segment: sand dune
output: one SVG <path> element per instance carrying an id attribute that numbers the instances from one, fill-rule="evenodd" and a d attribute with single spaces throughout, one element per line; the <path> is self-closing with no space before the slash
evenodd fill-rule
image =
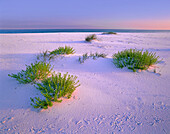
<path id="1" fill-rule="evenodd" d="M 138 133 L 142 134 L 149 133 L 157 134 L 170 133 L 170 79 L 170 33 L 119 33 L 116 35 L 103 35 L 100 33 L 96 33 L 99 41 L 92 41 L 90 44 L 84 41 L 85 37 L 91 33 L 47 33 L 42 34 L 0 34 L 0 133 L 70 133 L 92 134 L 95 133 Z M 51 63 L 54 67 L 54 71 L 64 73 L 69 72 L 69 74 L 77 75 L 81 85 L 73 94 L 71 100 L 65 100 L 61 103 L 54 103 L 54 106 L 46 110 L 38 110 L 33 108 L 30 104 L 30 97 L 40 96 L 41 93 L 31 84 L 19 84 L 15 79 L 8 77 L 8 74 L 16 73 L 25 68 L 25 64 L 28 65 L 36 61 L 36 55 L 41 52 L 47 50 L 53 50 L 64 45 L 75 47 L 76 53 L 71 55 L 55 58 Z M 151 70 L 139 72 L 133 72 L 125 68 L 123 69 L 117 68 L 112 62 L 112 55 L 117 52 L 128 48 L 134 48 L 147 50 L 155 52 L 164 60 L 158 64 L 156 69 L 157 73 L 154 73 L 152 68 Z M 82 64 L 78 63 L 78 57 L 87 52 L 88 53 L 95 53 L 96 52 L 109 54 L 106 59 L 100 58 L 95 60 L 89 59 Z"/>

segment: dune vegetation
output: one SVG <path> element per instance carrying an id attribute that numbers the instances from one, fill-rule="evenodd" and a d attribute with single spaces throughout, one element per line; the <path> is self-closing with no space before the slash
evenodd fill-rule
<path id="1" fill-rule="evenodd" d="M 83 56 L 79 56 L 79 61 L 80 63 L 84 63 L 84 61 L 90 58 L 93 58 L 94 60 L 100 57 L 105 58 L 106 58 L 107 55 L 103 53 L 99 53 L 95 52 L 97 53 L 90 53 L 90 55 L 88 55 L 88 53 L 83 54 Z"/>
<path id="2" fill-rule="evenodd" d="M 8 74 L 8 76 L 15 78 L 20 83 L 24 84 L 34 82 L 34 83 L 39 80 L 42 80 L 46 78 L 50 75 L 51 75 L 52 71 L 53 68 L 52 68 L 50 63 L 46 63 L 41 61 L 39 62 L 31 63 L 31 65 L 26 65 L 26 70 L 21 70 L 23 71 L 16 73 L 18 74 Z"/>
<path id="3" fill-rule="evenodd" d="M 46 51 L 40 54 L 38 58 L 41 58 L 45 61 L 37 61 L 33 64 L 32 62 L 30 66 L 26 65 L 26 70 L 22 70 L 22 71 L 16 74 L 8 74 L 8 76 L 15 78 L 16 78 L 16 80 L 23 84 L 32 83 L 36 85 L 35 87 L 41 91 L 41 93 L 45 99 L 43 100 L 38 97 L 32 98 L 30 98 L 32 103 L 30 104 L 35 108 L 40 108 L 47 109 L 49 105 L 50 106 L 54 105 L 53 104 L 52 102 L 61 102 L 62 100 L 61 98 L 66 96 L 69 99 L 74 91 L 76 90 L 76 88 L 80 86 L 79 81 L 78 79 L 77 81 L 77 76 L 69 75 L 67 73 L 62 76 L 61 73 L 55 74 L 55 72 L 52 72 L 53 67 L 51 67 L 51 64 L 46 62 L 47 58 L 48 58 L 51 56 L 59 55 L 64 54 L 71 54 L 75 53 L 75 50 L 73 48 L 65 46 L 66 47 L 58 47 L 60 48 L 53 50 L 55 51 Z"/>
<path id="4" fill-rule="evenodd" d="M 116 35 L 118 33 L 112 32 L 104 32 L 101 34 L 112 34 Z"/>
<path id="5" fill-rule="evenodd" d="M 97 38 L 98 37 L 94 34 L 90 35 L 85 38 L 85 41 L 90 42 L 93 40 L 96 40 Z"/>
<path id="6" fill-rule="evenodd" d="M 76 81 L 77 77 L 78 76 L 68 75 L 68 73 L 67 73 L 62 76 L 61 73 L 57 73 L 59 74 L 51 75 L 53 76 L 43 80 L 42 81 L 41 83 L 36 83 L 36 88 L 41 91 L 41 94 L 46 98 L 43 100 L 42 101 L 39 97 L 31 98 L 32 103 L 30 104 L 35 108 L 40 108 L 47 109 L 48 107 L 53 105 L 52 102 L 60 102 L 62 101 L 62 97 L 66 97 L 65 96 L 69 99 L 74 91 L 75 91 L 78 86 L 80 86 L 79 82 L 77 79 Z"/>
<path id="7" fill-rule="evenodd" d="M 79 81 L 78 79 L 77 81 L 77 76 L 69 75 L 68 74 L 68 73 L 62 75 L 58 72 L 56 75 L 55 72 L 52 72 L 53 67 L 51 67 L 51 64 L 46 62 L 47 58 L 49 58 L 49 60 L 56 55 L 71 54 L 75 53 L 75 52 L 74 48 L 65 46 L 66 47 L 58 47 L 60 48 L 53 50 L 55 51 L 46 51 L 40 54 L 40 57 L 44 59 L 44 61 L 35 62 L 34 65 L 32 62 L 30 66 L 26 66 L 26 70 L 22 70 L 22 71 L 16 74 L 9 74 L 7 75 L 14 78 L 21 83 L 25 84 L 28 83 L 34 83 L 36 88 L 41 91 L 42 97 L 45 99 L 41 99 L 38 97 L 30 98 L 32 103 L 30 104 L 35 108 L 40 108 L 47 109 L 48 107 L 53 105 L 53 102 L 61 102 L 63 97 L 67 97 L 69 99 L 76 88 L 80 86 Z M 159 56 L 156 56 L 156 53 L 153 53 L 146 50 L 146 51 L 134 49 L 127 49 L 114 54 L 113 55 L 113 62 L 116 66 L 120 68 L 127 67 L 135 72 L 137 68 L 138 69 L 145 70 L 150 66 L 159 62 Z M 107 55 L 103 53 L 99 53 L 95 52 L 97 53 L 89 53 L 91 54 L 86 53 L 79 57 L 79 61 L 80 63 L 84 63 L 84 61 L 90 58 L 94 59 L 94 60 L 100 57 L 105 58 L 106 58 Z"/>
<path id="8" fill-rule="evenodd" d="M 129 68 L 127 69 L 132 69 L 135 73 L 136 69 L 139 69 L 144 70 L 148 69 L 148 67 L 159 62 L 159 56 L 156 56 L 156 53 L 150 52 L 146 50 L 146 51 L 134 49 L 126 49 L 126 50 L 118 52 L 119 53 L 113 54 L 113 62 L 116 66 L 120 68 L 127 67 Z"/>
<path id="9" fill-rule="evenodd" d="M 75 53 L 75 49 L 74 48 L 69 46 L 64 46 L 66 47 L 59 47 L 56 49 L 52 51 L 49 51 L 47 50 L 43 52 L 38 55 L 37 56 L 37 60 L 45 61 L 53 59 L 57 56 L 65 55 L 74 54 Z"/>

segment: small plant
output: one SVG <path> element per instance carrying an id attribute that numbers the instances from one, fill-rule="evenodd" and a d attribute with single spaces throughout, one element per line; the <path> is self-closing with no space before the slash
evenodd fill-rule
<path id="1" fill-rule="evenodd" d="M 62 100 L 61 98 L 66 96 L 69 99 L 74 91 L 75 91 L 78 86 L 80 86 L 79 81 L 75 80 L 77 79 L 77 77 L 72 75 L 68 75 L 68 73 L 67 73 L 62 76 L 61 77 L 61 73 L 59 73 L 55 75 L 52 75 L 52 77 L 42 80 L 42 83 L 38 83 L 36 84 L 36 88 L 40 90 L 42 94 L 46 99 L 45 100 L 41 100 L 40 98 L 35 97 L 35 101 L 33 98 L 30 98 L 32 102 L 31 105 L 35 108 L 42 108 L 46 109 L 49 107 L 47 106 L 52 106 L 52 101 L 57 102 L 61 102 Z"/>
<path id="2" fill-rule="evenodd" d="M 75 53 L 75 49 L 71 47 L 67 46 L 63 47 L 59 47 L 59 48 L 52 51 L 47 51 L 47 50 L 43 52 L 38 55 L 37 56 L 37 60 L 40 60 L 46 62 L 48 60 L 54 59 L 56 55 L 57 56 L 67 54 L 67 55 L 70 54 L 74 54 Z"/>
<path id="3" fill-rule="evenodd" d="M 41 80 L 47 78 L 51 73 L 52 69 L 50 64 L 48 63 L 46 63 L 41 61 L 39 62 L 35 62 L 35 64 L 31 63 L 31 65 L 29 66 L 26 65 L 26 69 L 25 71 L 23 70 L 17 74 L 8 74 L 8 76 L 15 78 L 16 78 L 17 81 L 19 81 L 19 83 L 23 83 L 24 84 L 34 82 L 38 80 Z"/>
<path id="4" fill-rule="evenodd" d="M 136 71 L 136 69 L 146 70 L 151 65 L 158 63 L 159 56 L 156 56 L 156 53 L 148 52 L 146 49 L 145 53 L 143 50 L 139 51 L 141 50 L 131 49 L 126 49 L 126 50 L 119 52 L 113 55 L 113 61 L 116 66 L 120 68 L 127 67 L 129 68 L 127 69 L 132 69 L 135 73 Z"/>
<path id="5" fill-rule="evenodd" d="M 48 109 L 48 106 L 50 106 L 50 107 L 53 106 L 53 103 L 47 97 L 45 100 L 42 100 L 39 97 L 38 98 L 36 97 L 34 99 L 30 97 L 31 100 L 32 102 L 31 104 L 34 108 L 43 108 L 43 109 Z M 35 99 L 35 100 L 34 100 Z M 33 103 L 33 104 L 32 104 Z"/>
<path id="6" fill-rule="evenodd" d="M 64 47 L 59 47 L 59 48 L 54 50 L 54 51 L 49 52 L 49 60 L 54 59 L 55 56 L 58 55 L 56 56 L 66 54 L 68 55 L 69 54 L 74 54 L 75 53 L 75 49 L 71 48 L 73 47 L 66 46 Z"/>
<path id="7" fill-rule="evenodd" d="M 55 55 L 68 54 L 74 54 L 75 52 L 75 51 L 72 47 L 66 46 L 64 47 L 58 47 L 60 48 L 56 49 L 55 50 L 50 52 L 50 55 Z"/>
<path id="8" fill-rule="evenodd" d="M 84 63 L 84 61 L 92 57 L 95 61 L 96 58 L 103 57 L 101 58 L 106 58 L 107 55 L 103 53 L 100 54 L 96 52 L 97 53 L 92 54 L 94 53 L 90 53 L 90 55 L 88 55 L 88 53 L 83 54 L 82 58 L 80 55 L 79 60 L 80 63 Z"/>
<path id="9" fill-rule="evenodd" d="M 94 56 L 100 58 L 98 57 L 106 58 L 107 55 L 103 53 L 98 53 L 96 52 Z"/>
<path id="10" fill-rule="evenodd" d="M 38 55 L 37 56 L 37 60 L 41 60 L 45 62 L 46 62 L 49 57 L 48 50 L 44 51 Z"/>
<path id="11" fill-rule="evenodd" d="M 116 35 L 118 33 L 112 32 L 104 32 L 101 34 L 115 34 Z"/>
<path id="12" fill-rule="evenodd" d="M 85 38 L 85 41 L 90 42 L 93 40 L 96 40 L 97 38 L 98 37 L 94 34 L 90 35 Z"/>

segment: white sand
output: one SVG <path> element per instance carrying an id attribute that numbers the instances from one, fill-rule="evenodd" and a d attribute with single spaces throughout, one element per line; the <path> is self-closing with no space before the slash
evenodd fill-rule
<path id="1" fill-rule="evenodd" d="M 99 41 L 94 41 L 91 43 L 84 42 L 85 37 L 90 33 L 49 33 L 47 34 L 0 34 L 0 133 L 21 133 L 25 134 L 32 133 L 69 133 L 67 134 L 75 133 L 88 134 L 99 133 L 103 134 L 108 133 L 138 133 L 142 134 L 151 133 L 155 134 L 159 133 L 162 134 L 170 133 L 170 47 L 170 33 L 120 33 L 117 35 L 102 35 L 98 32 L 97 35 Z M 30 97 L 41 96 L 41 93 L 32 84 L 20 84 L 14 79 L 8 76 L 8 74 L 19 72 L 21 69 L 25 69 L 25 64 L 29 65 L 36 60 L 36 54 L 45 50 L 51 50 L 67 45 L 75 48 L 76 52 L 75 54 L 60 58 L 55 59 L 52 63 L 56 72 L 68 72 L 71 74 L 77 75 L 81 85 L 74 93 L 72 98 L 61 103 L 54 103 L 54 106 L 46 110 L 41 111 L 33 108 L 30 104 Z M 158 64 L 157 73 L 153 73 L 153 70 L 147 71 L 143 71 L 139 73 L 135 73 L 125 68 L 123 69 L 116 68 L 111 59 L 112 54 L 128 48 L 146 49 L 155 52 L 164 60 Z M 83 64 L 78 63 L 78 57 L 87 52 L 100 52 L 108 54 L 107 59 L 100 58 L 96 60 L 89 59 Z"/>

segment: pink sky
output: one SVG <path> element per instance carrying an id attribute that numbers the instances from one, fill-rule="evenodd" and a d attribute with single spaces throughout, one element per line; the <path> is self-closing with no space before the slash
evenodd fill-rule
<path id="1" fill-rule="evenodd" d="M 119 21 L 115 21 L 113 22 L 109 21 L 105 22 L 105 24 L 104 28 L 113 28 L 113 29 L 115 28 L 120 29 L 118 28 L 123 29 L 139 29 L 154 30 L 170 30 L 170 20 L 132 20 L 128 21 L 123 21 L 125 22 Z"/>
<path id="2" fill-rule="evenodd" d="M 129 28 L 130 27 L 135 27 L 137 29 L 146 29 L 161 30 L 170 30 L 170 20 L 166 21 L 168 20 L 138 20 L 136 21 L 126 22 Z"/>
<path id="3" fill-rule="evenodd" d="M 46 0 L 26 0 L 28 1 L 20 0 L 0 0 L 0 29 L 4 29 L 8 28 L 15 29 L 40 28 L 55 29 L 53 28 L 60 29 L 105 29 L 103 28 L 112 29 L 141 29 L 170 30 L 170 0 L 83 0 L 51 0 L 50 2 Z"/>

